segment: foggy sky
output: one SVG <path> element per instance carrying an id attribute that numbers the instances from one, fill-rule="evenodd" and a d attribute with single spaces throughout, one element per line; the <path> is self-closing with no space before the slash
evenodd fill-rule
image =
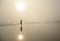
<path id="1" fill-rule="evenodd" d="M 22 18 L 23 19 L 23 23 L 37 22 L 49 22 L 60 21 L 60 0 L 23 0 L 24 4 L 25 2 L 26 8 L 23 12 L 19 11 L 16 7 L 18 2 L 20 2 L 20 0 L 0 0 L 0 25 L 11 24 L 15 24 L 19 23 L 20 19 Z M 44 23 L 38 24 L 34 23 L 36 24 L 23 24 L 23 33 L 25 37 L 24 40 L 31 41 L 41 41 L 39 40 L 44 41 L 58 41 L 60 39 L 59 36 L 59 28 L 60 30 L 59 26 L 60 28 L 60 23 L 50 23 L 46 24 Z M 0 37 L 1 37 L 0 40 L 5 41 L 17 41 L 17 37 L 20 32 L 19 31 L 19 25 L 15 26 L 12 26 L 0 27 L 0 34 L 1 32 Z"/>

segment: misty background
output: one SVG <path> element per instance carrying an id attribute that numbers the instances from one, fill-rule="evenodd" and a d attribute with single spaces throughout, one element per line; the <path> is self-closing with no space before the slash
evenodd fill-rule
<path id="1" fill-rule="evenodd" d="M 22 32 L 24 36 L 24 37 L 23 41 L 59 41 L 60 39 L 60 0 L 22 0 L 25 4 L 26 5 L 26 9 L 23 11 L 22 12 L 17 9 L 16 7 L 18 2 L 20 2 L 20 0 L 0 0 L 0 25 L 4 25 L 13 24 L 18 24 L 16 23 L 20 24 L 19 23 L 22 17 L 23 23 L 23 32 Z M 20 25 L 14 25 L 16 26 L 1 26 L 3 27 L 0 26 L 0 41 L 18 41 L 18 39 L 17 38 L 20 33 L 21 33 L 19 29 L 20 27 Z"/>

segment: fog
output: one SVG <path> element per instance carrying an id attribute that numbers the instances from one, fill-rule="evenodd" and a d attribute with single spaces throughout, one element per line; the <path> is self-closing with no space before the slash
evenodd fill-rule
<path id="1" fill-rule="evenodd" d="M 21 34 L 20 29 L 20 25 L 9 25 L 10 24 L 17 24 L 18 23 L 19 24 L 21 19 L 23 20 L 23 32 L 22 33 L 24 37 L 23 41 L 59 41 L 60 39 L 60 0 L 0 0 L 0 41 L 20 41 L 18 39 L 18 35 L 20 35 Z M 22 11 L 19 10 L 15 7 L 17 7 L 17 3 L 22 1 L 25 5 L 25 9 Z M 3 26 L 6 25 L 8 26 Z"/>

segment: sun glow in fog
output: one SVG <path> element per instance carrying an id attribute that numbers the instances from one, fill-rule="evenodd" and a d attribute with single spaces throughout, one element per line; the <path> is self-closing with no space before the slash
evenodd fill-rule
<path id="1" fill-rule="evenodd" d="M 25 4 L 22 2 L 18 2 L 16 6 L 17 9 L 21 11 L 23 11 L 25 8 Z"/>
<path id="2" fill-rule="evenodd" d="M 23 35 L 22 34 L 18 36 L 19 41 L 20 40 L 23 40 Z"/>

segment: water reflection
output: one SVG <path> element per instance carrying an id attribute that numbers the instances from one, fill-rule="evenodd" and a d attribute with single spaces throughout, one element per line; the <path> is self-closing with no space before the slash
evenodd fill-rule
<path id="1" fill-rule="evenodd" d="M 23 38 L 24 38 L 22 34 L 21 33 L 18 37 L 19 40 L 23 40 Z"/>

